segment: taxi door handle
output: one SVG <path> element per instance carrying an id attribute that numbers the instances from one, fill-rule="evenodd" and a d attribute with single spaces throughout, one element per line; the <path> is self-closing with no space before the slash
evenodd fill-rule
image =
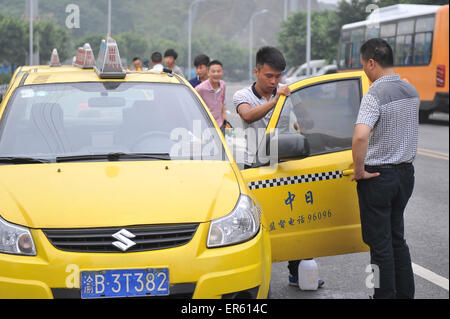
<path id="1" fill-rule="evenodd" d="M 355 174 L 354 173 L 354 169 L 346 169 L 348 170 L 343 170 L 343 173 L 342 171 L 343 176 L 347 176 Z"/>

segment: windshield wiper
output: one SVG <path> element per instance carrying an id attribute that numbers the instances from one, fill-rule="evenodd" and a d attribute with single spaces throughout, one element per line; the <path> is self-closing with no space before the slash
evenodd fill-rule
<path id="1" fill-rule="evenodd" d="M 13 157 L 0 157 L 0 163 L 15 164 L 21 164 L 40 163 L 51 163 L 52 161 L 48 159 L 35 158 L 29 157 L 17 157 L 11 156 Z"/>
<path id="2" fill-rule="evenodd" d="M 118 161 L 121 159 L 142 159 L 165 160 L 171 160 L 169 153 L 130 153 L 114 152 L 110 152 L 112 153 L 104 154 L 78 155 L 68 156 L 62 156 L 56 157 L 56 162 L 84 161 L 87 160 L 99 160 Z"/>

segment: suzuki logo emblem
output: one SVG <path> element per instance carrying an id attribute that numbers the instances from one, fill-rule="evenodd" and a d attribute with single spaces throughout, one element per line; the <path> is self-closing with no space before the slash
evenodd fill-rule
<path id="1" fill-rule="evenodd" d="M 112 242 L 113 245 L 123 251 L 125 251 L 137 244 L 128 238 L 135 238 L 136 236 L 130 232 L 125 229 L 122 229 L 116 233 L 111 236 L 119 241 Z"/>

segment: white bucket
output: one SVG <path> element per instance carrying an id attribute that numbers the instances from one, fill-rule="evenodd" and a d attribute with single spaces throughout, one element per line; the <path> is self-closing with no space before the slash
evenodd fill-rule
<path id="1" fill-rule="evenodd" d="M 299 265 L 298 270 L 298 282 L 300 290 L 318 290 L 318 285 L 319 275 L 318 266 L 314 259 L 309 260 L 302 260 Z"/>

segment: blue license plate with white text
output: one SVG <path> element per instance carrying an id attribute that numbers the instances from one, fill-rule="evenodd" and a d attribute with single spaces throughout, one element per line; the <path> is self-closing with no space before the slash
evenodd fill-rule
<path id="1" fill-rule="evenodd" d="M 147 269 L 130 269 L 114 270 L 92 271 L 82 271 L 80 280 L 81 298 L 85 299 L 90 298 L 111 298 L 160 295 L 169 295 L 169 273 L 168 268 L 149 268 Z"/>

